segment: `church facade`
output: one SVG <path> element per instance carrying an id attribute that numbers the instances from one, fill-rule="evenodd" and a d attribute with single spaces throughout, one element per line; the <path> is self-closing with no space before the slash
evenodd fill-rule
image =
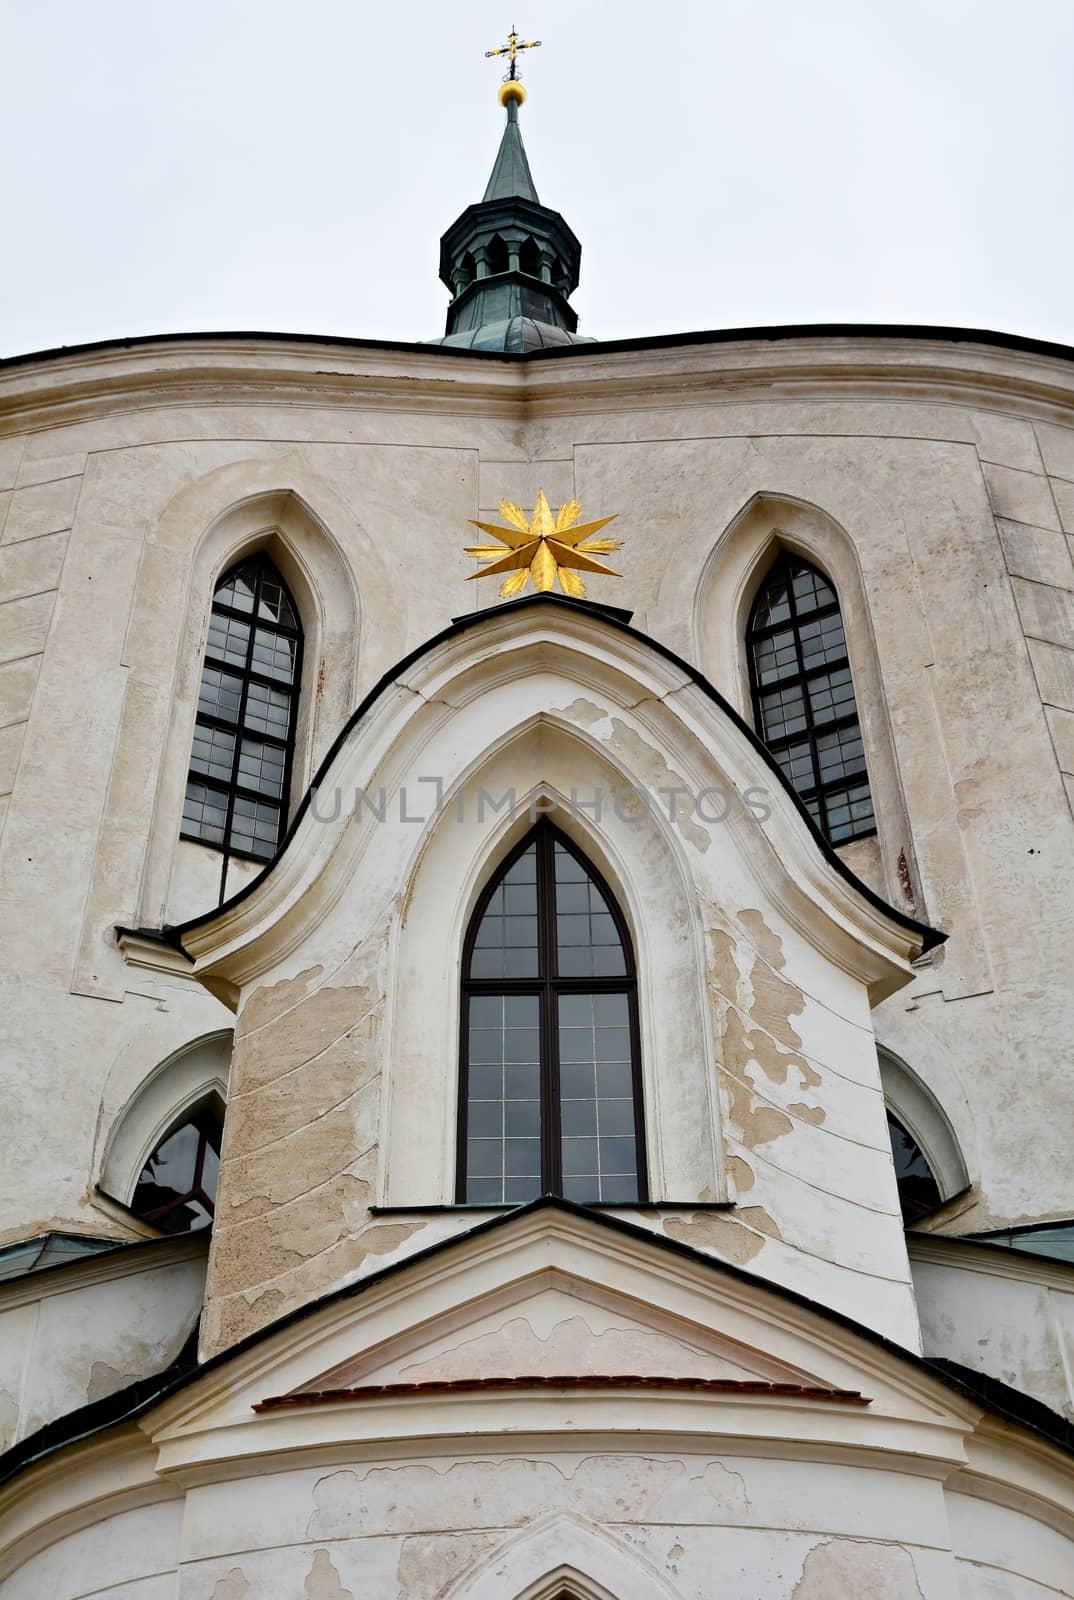
<path id="1" fill-rule="evenodd" d="M 443 236 L 440 272 L 452 298 L 444 338 L 411 344 L 247 334 L 161 337 L 51 352 L 0 362 L 0 834 L 7 1129 L 0 1200 L 0 1591 L 6 1600 L 581 1600 L 1040 1599 L 1074 1593 L 1074 983 L 1074 351 L 1008 336 L 946 329 L 782 328 L 604 342 L 580 335 L 572 305 L 582 246 L 532 181 L 515 79 L 504 83 L 505 133 L 486 192 Z"/>

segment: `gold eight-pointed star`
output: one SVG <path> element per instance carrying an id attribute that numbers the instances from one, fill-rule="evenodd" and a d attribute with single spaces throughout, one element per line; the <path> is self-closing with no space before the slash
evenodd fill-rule
<path id="1" fill-rule="evenodd" d="M 501 597 L 510 598 L 520 594 L 531 578 L 536 592 L 550 591 L 558 580 L 565 595 L 582 599 L 587 591 L 578 571 L 620 576 L 595 557 L 620 548 L 620 540 L 592 537 L 618 514 L 582 523 L 580 503 L 574 498 L 562 505 L 554 517 L 543 488 L 539 492 L 531 519 L 519 505 L 502 499 L 498 508 L 508 527 L 472 520 L 474 526 L 498 539 L 501 544 L 466 547 L 466 553 L 488 564 L 469 580 L 500 573 L 508 573 L 499 590 Z"/>

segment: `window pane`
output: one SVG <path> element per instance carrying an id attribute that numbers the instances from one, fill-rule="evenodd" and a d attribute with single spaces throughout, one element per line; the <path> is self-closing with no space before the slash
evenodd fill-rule
<path id="1" fill-rule="evenodd" d="M 226 577 L 217 588 L 213 604 L 219 604 L 244 612 L 252 612 L 258 572 L 256 563 L 250 563 L 237 569 Z"/>
<path id="2" fill-rule="evenodd" d="M 773 740 L 804 731 L 807 726 L 805 707 L 801 685 L 795 684 L 761 696 L 761 705 L 764 736 L 766 740 Z"/>
<path id="3" fill-rule="evenodd" d="M 254 739 L 244 738 L 241 747 L 238 771 L 238 783 L 241 787 L 255 789 L 263 794 L 279 798 L 283 793 L 286 756 L 286 749 Z"/>
<path id="4" fill-rule="evenodd" d="M 234 799 L 230 843 L 232 848 L 263 859 L 269 859 L 274 855 L 281 831 L 281 812 L 278 806 L 236 795 Z"/>
<path id="5" fill-rule="evenodd" d="M 821 676 L 809 683 L 810 706 L 816 723 L 821 724 L 855 712 L 855 703 L 849 668 L 843 668 Z"/>
<path id="6" fill-rule="evenodd" d="M 266 573 L 263 578 L 258 607 L 258 616 L 298 631 L 298 621 L 288 594 L 280 581 Z"/>
<path id="7" fill-rule="evenodd" d="M 472 978 L 537 977 L 539 970 L 536 874 L 536 845 L 531 845 L 507 871 L 491 896 L 476 933 L 470 971 Z"/>
<path id="8" fill-rule="evenodd" d="M 579 977 L 600 975 L 621 976 L 626 973 L 626 959 L 615 923 L 604 897 L 579 860 L 557 842 L 554 848 L 556 911 L 557 967 L 560 976 Z"/>
<path id="9" fill-rule="evenodd" d="M 211 615 L 207 643 L 207 654 L 214 659 L 242 668 L 246 663 L 250 632 L 249 625 L 237 618 L 214 611 Z"/>
<path id="10" fill-rule="evenodd" d="M 756 645 L 754 656 L 758 680 L 763 685 L 797 673 L 798 664 L 794 630 L 787 630 L 759 640 Z"/>
<path id="11" fill-rule="evenodd" d="M 799 630 L 804 669 L 808 670 L 846 657 L 846 648 L 841 619 L 837 612 L 823 617 L 802 623 Z"/>
<path id="12" fill-rule="evenodd" d="M 794 600 L 796 613 L 800 617 L 806 616 L 811 612 L 835 603 L 835 596 L 830 587 L 816 570 L 804 562 L 797 561 L 792 563 Z"/>
<path id="13" fill-rule="evenodd" d="M 942 1202 L 942 1197 L 935 1177 L 922 1150 L 906 1129 L 889 1112 L 888 1127 L 901 1207 L 905 1223 L 910 1223 L 936 1209 Z"/>
<path id="14" fill-rule="evenodd" d="M 207 665 L 204 669 L 199 694 L 198 711 L 231 723 L 237 723 L 242 690 L 242 678 Z"/>
<path id="15" fill-rule="evenodd" d="M 259 628 L 255 630 L 252 660 L 252 671 L 289 683 L 293 681 L 298 641 L 293 637 L 277 634 L 269 630 Z"/>
<path id="16" fill-rule="evenodd" d="M 564 1194 L 582 1203 L 613 1199 L 622 1203 L 638 1199 L 635 1109 L 628 997 L 626 993 L 563 995 L 558 998 L 558 1032 L 560 1052 L 560 1107 Z"/>
<path id="17" fill-rule="evenodd" d="M 227 796 L 192 780 L 187 785 L 184 803 L 181 831 L 210 844 L 222 844 L 226 822 Z"/>
<path id="18" fill-rule="evenodd" d="M 235 738 L 233 733 L 198 723 L 196 727 L 190 761 L 190 771 L 203 773 L 227 783 L 231 780 L 234 760 Z"/>
<path id="19" fill-rule="evenodd" d="M 466 1197 L 470 1203 L 522 1202 L 541 1193 L 539 996 L 535 995 L 471 996 L 467 1024 L 468 1046 Z"/>

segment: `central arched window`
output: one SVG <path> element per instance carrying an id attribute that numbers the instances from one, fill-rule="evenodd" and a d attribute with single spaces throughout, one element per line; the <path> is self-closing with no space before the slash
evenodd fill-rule
<path id="1" fill-rule="evenodd" d="M 286 825 L 301 661 L 302 634 L 295 605 L 280 573 L 264 554 L 240 562 L 223 577 L 214 593 L 180 835 L 223 850 L 228 855 L 267 861 L 274 856 Z"/>
<path id="2" fill-rule="evenodd" d="M 647 1199 L 634 960 L 627 927 L 610 891 L 591 864 L 546 820 L 542 820 L 505 861 L 482 895 L 470 924 L 463 956 L 461 1069 L 457 1201 L 477 1205 L 523 1203 L 549 1192 L 583 1203 L 627 1203 Z"/>
<path id="3" fill-rule="evenodd" d="M 746 638 L 756 729 L 828 840 L 836 846 L 877 832 L 838 597 L 826 577 L 801 557 L 783 550 L 771 566 L 750 612 Z"/>

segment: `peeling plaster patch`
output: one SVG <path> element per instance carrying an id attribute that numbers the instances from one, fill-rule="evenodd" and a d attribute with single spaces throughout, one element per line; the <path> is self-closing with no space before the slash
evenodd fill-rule
<path id="1" fill-rule="evenodd" d="M 759 957 L 753 961 L 750 974 L 753 997 L 750 1014 L 754 1020 L 783 1044 L 793 1050 L 801 1050 L 803 1040 L 790 1023 L 790 1017 L 804 1012 L 806 1003 L 802 991 L 775 973 L 768 964 Z"/>
<path id="2" fill-rule="evenodd" d="M 706 932 L 709 949 L 709 963 L 711 980 L 718 992 L 725 998 L 733 1002 L 737 997 L 740 974 L 734 958 L 735 942 L 723 928 L 708 928 Z"/>
<path id="3" fill-rule="evenodd" d="M 563 710 L 563 716 L 568 719 L 585 727 L 590 728 L 603 721 L 609 720 L 608 714 L 605 710 L 593 703 L 579 696 Z"/>
<path id="4" fill-rule="evenodd" d="M 464 1534 L 428 1536 L 412 1535 L 403 1538 L 396 1575 L 399 1595 L 407 1600 L 436 1600 L 459 1574 L 491 1552 L 500 1541 L 498 1534 Z"/>
<path id="5" fill-rule="evenodd" d="M 266 1022 L 254 1032 L 247 1031 L 236 1037 L 230 1095 L 236 1097 L 247 1094 L 302 1067 L 340 1042 L 382 1004 L 383 995 L 371 985 L 333 986 L 326 985 L 311 994 L 284 1014 Z"/>
<path id="6" fill-rule="evenodd" d="M 323 971 L 322 966 L 317 965 L 300 972 L 297 976 L 257 989 L 243 1007 L 236 1026 L 236 1039 L 242 1038 L 281 1015 L 305 996 L 310 985 Z"/>
<path id="7" fill-rule="evenodd" d="M 235 1567 L 225 1577 L 218 1579 L 209 1600 L 245 1600 L 251 1592 L 251 1585 L 241 1568 Z"/>
<path id="8" fill-rule="evenodd" d="M 813 1548 L 806 1557 L 801 1576 L 792 1592 L 792 1600 L 832 1600 L 833 1595 L 842 1600 L 924 1600 L 911 1555 L 903 1546 L 834 1538 Z"/>
<path id="9" fill-rule="evenodd" d="M 683 1462 L 638 1455 L 586 1456 L 571 1473 L 547 1459 L 461 1459 L 444 1469 L 418 1463 L 387 1467 L 372 1466 L 362 1474 L 346 1467 L 319 1478 L 313 1489 L 314 1508 L 305 1535 L 311 1540 L 355 1538 L 368 1534 L 380 1535 L 467 1532 L 487 1526 L 489 1505 L 504 1507 L 496 1521 L 501 1528 L 522 1527 L 534 1518 L 561 1509 L 583 1514 L 599 1524 L 638 1521 L 685 1477 Z"/>
<path id="10" fill-rule="evenodd" d="M 786 963 L 782 948 L 782 939 L 769 928 L 761 912 L 756 909 L 747 909 L 740 912 L 738 919 L 745 928 L 754 946 L 763 958 L 773 969 L 782 970 Z"/>
<path id="11" fill-rule="evenodd" d="M 622 757 L 626 766 L 635 776 L 640 786 L 658 796 L 662 791 L 682 791 L 664 796 L 669 810 L 673 810 L 682 834 L 702 853 L 709 849 L 711 842 L 709 832 L 693 820 L 689 785 L 668 767 L 660 751 L 651 745 L 620 719 L 612 717 L 612 733 L 603 740 L 609 749 Z"/>
<path id="12" fill-rule="evenodd" d="M 721 1461 L 711 1461 L 699 1476 L 691 1480 L 691 1484 L 697 1486 L 714 1500 L 719 1511 L 729 1520 L 737 1521 L 747 1517 L 751 1508 L 744 1477 L 737 1471 L 728 1468 Z"/>
<path id="13" fill-rule="evenodd" d="M 91 1368 L 89 1381 L 86 1392 L 87 1401 L 92 1402 L 105 1398 L 122 1388 L 138 1380 L 143 1374 L 124 1374 L 102 1361 L 95 1361 Z"/>
<path id="14" fill-rule="evenodd" d="M 756 1205 L 739 1209 L 736 1214 L 736 1219 L 749 1226 L 778 1240 L 782 1241 L 782 1235 L 778 1226 L 772 1217 L 764 1208 Z"/>
<path id="15" fill-rule="evenodd" d="M 736 1155 L 732 1155 L 726 1158 L 727 1171 L 733 1182 L 736 1192 L 740 1194 L 748 1191 L 754 1187 L 756 1181 L 754 1171 L 742 1157 Z"/>
<path id="16" fill-rule="evenodd" d="M 795 1102 L 788 1105 L 788 1110 L 793 1112 L 799 1119 L 818 1127 L 826 1121 L 826 1113 L 822 1108 L 808 1105 L 802 1102 Z"/>
<path id="17" fill-rule="evenodd" d="M 714 1215 L 696 1214 L 690 1219 L 666 1218 L 663 1225 L 665 1233 L 670 1237 L 697 1248 L 710 1250 L 737 1265 L 744 1265 L 757 1256 L 764 1247 L 764 1239 L 742 1225 L 737 1219 Z M 748 1208 L 753 1212 L 760 1208 Z"/>
<path id="18" fill-rule="evenodd" d="M 14 1396 L 6 1389 L 0 1389 L 0 1450 L 6 1450 L 15 1441 L 18 1419 L 18 1405 Z"/>
<path id="19" fill-rule="evenodd" d="M 306 1577 L 304 1587 L 308 1600 L 354 1600 L 353 1591 L 343 1588 L 338 1571 L 332 1562 L 328 1550 L 320 1549 L 314 1552 L 311 1568 Z"/>
<path id="20" fill-rule="evenodd" d="M 681 1340 L 636 1325 L 595 1332 L 580 1315 L 557 1322 L 546 1337 L 541 1337 L 524 1317 L 513 1318 L 501 1327 L 440 1352 L 437 1356 L 400 1369 L 400 1381 L 446 1380 L 462 1376 L 503 1377 L 574 1372 L 581 1374 L 650 1371 L 675 1376 L 695 1376 L 705 1352 Z"/>
<path id="21" fill-rule="evenodd" d="M 804 1089 L 816 1087 L 821 1083 L 821 1076 L 805 1058 L 798 1054 L 786 1051 L 760 1027 L 747 1032 L 742 1019 L 735 1010 L 728 1010 L 723 1031 L 724 1063 L 736 1076 L 747 1077 L 746 1067 L 750 1061 L 755 1061 L 770 1081 L 781 1085 L 786 1084 L 790 1067 L 795 1068 L 799 1076 L 799 1087 Z"/>
<path id="22" fill-rule="evenodd" d="M 783 1112 L 769 1106 L 755 1103 L 749 1085 L 726 1071 L 723 1075 L 730 1096 L 729 1121 L 737 1127 L 739 1141 L 749 1150 L 783 1136 L 793 1130 L 793 1122 Z"/>

